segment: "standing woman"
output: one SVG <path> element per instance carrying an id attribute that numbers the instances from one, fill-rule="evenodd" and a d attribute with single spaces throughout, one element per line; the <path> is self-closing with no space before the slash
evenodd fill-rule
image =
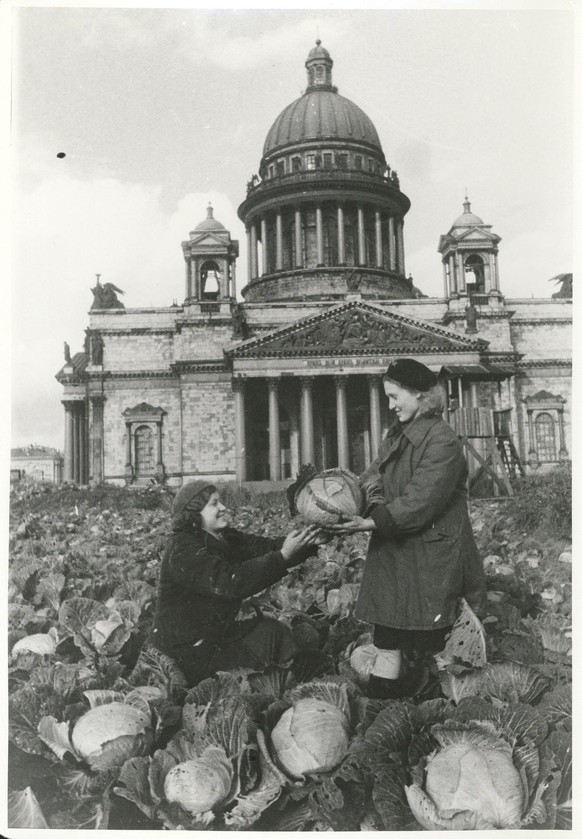
<path id="1" fill-rule="evenodd" d="M 384 390 L 398 419 L 380 446 L 377 458 L 360 478 L 372 505 L 366 517 L 357 517 L 333 528 L 337 532 L 372 531 L 355 613 L 357 618 L 374 625 L 374 644 L 377 649 L 376 661 L 369 683 L 369 694 L 382 699 L 414 693 L 415 676 L 422 675 L 422 660 L 441 651 L 457 615 L 459 599 L 463 596 L 474 610 L 481 611 L 485 603 L 485 587 L 483 567 L 475 543 L 467 508 L 467 466 L 460 442 L 450 425 L 442 419 L 444 392 L 434 373 L 416 360 L 403 358 L 391 363 L 383 378 Z"/>
<path id="2" fill-rule="evenodd" d="M 218 671 L 242 667 L 261 668 L 270 664 L 289 664 L 297 650 L 290 630 L 278 620 L 264 617 L 236 620 L 244 599 L 265 589 L 285 576 L 291 568 L 317 552 L 320 532 L 312 527 L 289 533 L 286 537 L 268 538 L 245 533 L 229 526 L 230 513 L 222 503 L 215 485 L 197 480 L 183 486 L 175 497 L 172 510 L 172 529 L 161 564 L 155 616 L 149 642 L 176 662 L 191 686 Z"/>

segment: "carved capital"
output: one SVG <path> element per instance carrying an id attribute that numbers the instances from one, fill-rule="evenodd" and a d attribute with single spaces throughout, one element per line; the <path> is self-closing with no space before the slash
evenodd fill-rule
<path id="1" fill-rule="evenodd" d="M 267 379 L 267 383 L 269 391 L 274 392 L 278 392 L 280 383 L 280 378 L 269 377 Z"/>
<path id="2" fill-rule="evenodd" d="M 348 376 L 342 375 L 334 375 L 333 378 L 336 388 L 337 389 L 345 389 L 347 385 L 348 381 Z"/>
<path id="3" fill-rule="evenodd" d="M 302 391 L 311 391 L 314 381 L 314 377 L 306 376 L 301 376 L 300 379 L 300 386 Z"/>

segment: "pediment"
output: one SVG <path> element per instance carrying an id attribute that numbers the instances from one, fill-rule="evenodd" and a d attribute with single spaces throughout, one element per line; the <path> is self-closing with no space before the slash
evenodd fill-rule
<path id="1" fill-rule="evenodd" d="M 475 241 L 479 242 L 484 240 L 488 240 L 493 243 L 496 243 L 500 241 L 500 237 L 486 229 L 482 227 L 472 227 L 461 233 L 455 235 L 456 240 L 460 242 Z"/>
<path id="2" fill-rule="evenodd" d="M 188 244 L 191 248 L 193 246 L 198 247 L 202 246 L 207 247 L 216 247 L 217 245 L 221 248 L 225 248 L 228 243 L 221 236 L 206 232 L 197 237 L 192 237 Z"/>
<path id="3" fill-rule="evenodd" d="M 428 323 L 399 315 L 369 304 L 354 301 L 330 309 L 323 313 L 297 321 L 291 325 L 257 338 L 246 340 L 231 352 L 233 358 L 260 357 L 279 357 L 323 355 L 359 355 L 395 353 L 406 354 L 438 352 L 475 352 L 483 349 L 488 343 L 480 339 L 471 340 Z"/>

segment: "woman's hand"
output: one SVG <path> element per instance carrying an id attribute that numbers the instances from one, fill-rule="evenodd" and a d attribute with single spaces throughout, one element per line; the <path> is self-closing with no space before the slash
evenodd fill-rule
<path id="1" fill-rule="evenodd" d="M 365 518 L 361 516 L 354 516 L 353 518 L 344 521 L 335 525 L 326 525 L 326 530 L 335 534 L 340 534 L 360 532 L 367 532 L 376 530 L 377 528 L 376 524 L 372 518 Z"/>
<path id="2" fill-rule="evenodd" d="M 287 535 L 280 550 L 285 560 L 288 561 L 292 559 L 304 549 L 318 543 L 317 540 L 320 530 L 317 526 L 312 525 L 300 530 L 293 530 Z"/>

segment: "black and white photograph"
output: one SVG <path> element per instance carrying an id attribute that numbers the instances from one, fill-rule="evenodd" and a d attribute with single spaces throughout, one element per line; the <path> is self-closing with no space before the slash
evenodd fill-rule
<path id="1" fill-rule="evenodd" d="M 3 346 L 8 376 L 5 479 L 4 742 L 0 776 L 0 836 L 88 834 L 94 829 L 145 837 L 156 831 L 251 832 L 572 831 L 579 822 L 572 810 L 572 478 L 576 390 L 573 386 L 573 279 L 576 254 L 576 37 L 581 7 L 564 0 L 388 2 L 373 7 L 249 8 L 191 3 L 9 2 L 0 8 L 3 173 L 2 246 L 7 275 Z"/>

